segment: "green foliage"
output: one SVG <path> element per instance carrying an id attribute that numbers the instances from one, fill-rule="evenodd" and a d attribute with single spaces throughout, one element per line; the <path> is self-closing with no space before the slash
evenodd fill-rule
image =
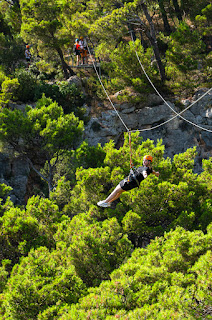
<path id="1" fill-rule="evenodd" d="M 76 303 L 80 297 L 85 291 L 85 287 L 80 278 L 76 274 L 74 267 L 70 264 L 69 259 L 64 256 L 58 251 L 53 251 L 50 253 L 48 249 L 44 247 L 42 247 L 37 250 L 33 250 L 30 252 L 28 257 L 22 259 L 20 264 L 14 267 L 3 297 L 3 310 L 5 310 L 5 316 L 14 319 L 34 319 L 50 306 L 57 304 L 57 308 L 67 303 Z"/>
<path id="2" fill-rule="evenodd" d="M 80 146 L 76 151 L 76 153 L 75 157 L 78 164 L 77 166 L 79 167 L 80 165 L 87 169 L 88 168 L 93 168 L 98 167 L 102 165 L 106 154 L 105 152 L 99 144 L 96 146 L 89 146 L 87 142 L 85 141 L 83 141 L 83 142 Z"/>
<path id="3" fill-rule="evenodd" d="M 6 197 L 12 189 L 11 187 L 3 183 L 1 184 L 0 185 L 0 197 L 1 199 Z"/>
<path id="4" fill-rule="evenodd" d="M 199 181 L 203 184 L 207 186 L 208 190 L 208 194 L 209 196 L 212 190 L 212 183 L 211 179 L 212 171 L 212 159 L 211 157 L 208 159 L 203 159 L 202 162 L 203 171 L 198 177 L 198 181 Z"/>
<path id="5" fill-rule="evenodd" d="M 195 18 L 197 25 L 199 26 L 203 36 L 208 36 L 210 37 L 212 29 L 211 20 L 212 22 L 212 4 L 208 4 L 203 10 L 202 8 L 202 15 L 197 15 Z"/>
<path id="6" fill-rule="evenodd" d="M 56 202 L 60 209 L 60 210 L 64 209 L 62 208 L 69 203 L 69 198 L 71 190 L 71 184 L 69 180 L 66 180 L 65 176 L 63 176 L 59 178 L 58 177 L 56 178 L 57 182 L 57 184 L 56 186 L 50 194 L 50 199 L 54 200 Z"/>
<path id="7" fill-rule="evenodd" d="M 122 234 L 122 230 L 116 218 L 109 219 L 99 223 L 86 217 L 85 213 L 84 215 L 79 215 L 74 218 L 64 226 L 62 225 L 55 236 L 55 238 L 58 244 L 58 250 L 61 248 L 67 247 L 67 252 L 63 254 L 68 255 L 75 268 L 78 275 L 87 286 L 96 286 L 103 280 L 108 279 L 111 272 L 121 264 L 125 258 L 129 256 L 132 248 L 131 244 L 126 235 Z"/>
<path id="8" fill-rule="evenodd" d="M 0 272 L 0 293 L 2 293 L 4 289 L 7 282 L 7 279 L 9 274 L 8 270 L 7 270 L 10 265 L 10 260 L 3 260 L 1 261 Z"/>
<path id="9" fill-rule="evenodd" d="M 31 73 L 24 69 L 20 69 L 16 71 L 15 76 L 17 77 L 19 84 L 18 91 L 17 89 L 16 95 L 18 100 L 24 102 L 35 101 L 34 98 L 34 93 L 37 85 L 37 81 L 36 76 L 32 73 Z"/>
<path id="10" fill-rule="evenodd" d="M 42 225 L 43 229 L 45 229 L 45 234 L 49 236 L 49 237 L 53 237 L 54 233 L 56 232 L 56 228 L 57 224 L 61 221 L 62 215 L 58 208 L 58 207 L 54 202 L 47 199 L 41 198 L 37 196 L 32 196 L 28 201 L 26 207 L 26 212 L 37 219 L 40 225 Z"/>
<path id="11" fill-rule="evenodd" d="M 52 184 L 53 180 L 53 170 L 57 162 L 58 158 L 65 150 L 69 150 L 77 146 L 83 130 L 83 122 L 81 121 L 72 113 L 64 115 L 63 109 L 50 99 L 43 96 L 37 103 L 36 108 L 28 108 L 25 113 L 15 109 L 14 111 L 4 109 L 0 116 L 0 122 L 1 126 L 0 133 L 1 138 L 8 143 L 19 153 L 27 157 L 29 160 L 32 167 L 41 177 L 47 181 L 50 192 L 53 188 Z M 43 176 L 33 165 L 39 158 L 43 159 L 43 162 L 47 161 L 48 165 L 48 177 Z M 53 163 L 50 160 L 55 159 Z"/>
<path id="12" fill-rule="evenodd" d="M 20 85 L 17 78 L 12 79 L 6 78 L 2 83 L 1 87 L 0 100 L 0 107 L 4 107 L 12 100 L 17 99 L 16 96 L 15 96 Z"/>
<path id="13" fill-rule="evenodd" d="M 18 262 L 19 256 L 25 255 L 29 252 L 31 248 L 36 248 L 44 245 L 50 248 L 54 247 L 53 235 L 56 230 L 56 226 L 61 220 L 61 213 L 59 213 L 58 207 L 53 203 L 47 199 L 43 199 L 38 197 L 33 197 L 28 201 L 25 211 L 18 208 L 8 208 L 0 219 L 1 229 L 0 235 L 1 251 L 1 259 L 10 259 L 13 264 Z"/>
<path id="14" fill-rule="evenodd" d="M 201 83 L 206 76 L 208 80 L 208 73 L 206 57 L 207 56 L 202 53 L 206 53 L 206 46 L 202 39 L 202 34 L 201 30 L 196 29 L 192 28 L 183 21 L 178 27 L 175 32 L 172 33 L 167 41 L 168 43 L 168 49 L 166 52 L 166 60 L 167 58 L 166 71 L 167 75 L 170 79 L 169 85 L 173 88 L 178 92 L 182 87 L 189 89 L 189 90 L 196 86 L 201 84 Z"/>
<path id="15" fill-rule="evenodd" d="M 136 40 L 135 44 L 131 41 L 127 43 L 121 42 L 115 49 L 111 49 L 109 56 L 111 63 L 104 66 L 111 80 L 112 85 L 116 87 L 119 90 L 124 88 L 128 86 L 132 87 L 136 92 L 148 92 L 148 85 L 146 81 L 145 75 L 141 72 L 141 68 L 137 59 L 135 51 L 135 47 L 138 55 L 142 62 L 147 73 L 157 77 L 158 73 L 154 65 L 151 65 L 149 62 L 153 54 L 152 49 L 147 49 L 145 52 L 139 40 Z"/>
<path id="16" fill-rule="evenodd" d="M 34 100 L 36 101 L 40 99 L 41 99 L 42 95 L 45 94 L 45 96 L 50 98 L 55 101 L 59 102 L 60 101 L 62 97 L 61 96 L 61 92 L 60 94 L 59 88 L 57 84 L 51 84 L 44 82 L 41 81 L 36 87 L 36 88 L 34 92 Z"/>
<path id="17" fill-rule="evenodd" d="M 72 113 L 65 115 L 61 106 L 57 106 L 59 105 L 51 99 L 44 96 L 38 101 L 35 109 L 31 108 L 27 111 L 28 118 L 32 126 L 33 126 L 31 134 L 34 134 L 35 136 L 39 135 L 43 141 L 42 142 L 42 149 L 47 149 L 49 153 L 54 154 L 58 150 L 65 149 L 72 145 L 77 145 L 76 137 L 80 135 L 83 129 L 83 123 Z"/>
<path id="18" fill-rule="evenodd" d="M 121 90 L 120 100 L 130 100 L 135 92 L 134 102 L 145 101 L 145 94 L 151 91 L 136 57 L 135 48 L 146 71 L 155 84 L 159 77 L 153 51 L 148 42 L 150 26 L 139 0 L 115 2 L 111 0 L 98 1 L 19 0 L 9 1 L 0 1 L 0 83 L 1 87 L 0 106 L 6 106 L 9 101 L 37 102 L 35 107 L 26 107 L 24 112 L 2 108 L 0 115 L 0 134 L 2 141 L 9 143 L 15 151 L 27 157 L 32 167 L 49 185 L 50 200 L 33 196 L 24 207 L 15 207 L 7 197 L 11 189 L 5 185 L 0 185 L 0 243 L 1 247 L 0 258 L 0 318 L 5 319 L 69 320 L 102 319 L 152 319 L 156 320 L 185 319 L 209 319 L 211 302 L 212 254 L 212 158 L 203 161 L 203 172 L 199 175 L 192 173 L 196 154 L 195 148 L 174 156 L 173 160 L 163 158 L 164 148 L 161 141 L 143 141 L 138 132 L 132 134 L 133 165 L 140 166 L 144 155 L 149 153 L 154 157 L 153 165 L 155 170 L 160 172 L 159 178 L 151 175 L 141 183 L 141 187 L 123 193 L 112 208 L 101 209 L 95 204 L 100 200 L 105 199 L 114 188 L 129 172 L 129 146 L 127 133 L 123 145 L 117 150 L 112 140 L 104 146 L 90 147 L 86 141 L 79 144 L 84 125 L 76 116 L 83 120 L 85 97 L 81 89 L 71 83 L 55 81 L 62 67 L 64 71 L 67 67 L 64 57 L 75 37 L 89 35 L 89 45 L 93 42 L 95 55 L 101 58 L 101 79 L 107 90 L 111 93 Z M 168 0 L 145 2 L 155 27 L 159 43 L 159 52 L 169 78 L 166 82 L 167 87 L 180 91 L 201 85 L 203 80 L 210 86 L 211 68 L 210 38 L 211 32 L 211 5 L 206 0 L 198 1 L 189 0 L 181 1 L 177 11 L 176 0 L 171 7 Z M 91 94 L 105 99 L 105 94 L 92 70 L 84 70 L 83 74 Z M 23 70 L 24 48 L 23 39 L 32 46 L 34 60 L 29 70 Z M 169 37 L 164 35 L 161 17 L 165 15 L 171 27 Z M 135 26 L 136 44 L 130 41 L 129 31 Z M 179 23 L 181 13 L 183 21 Z"/>
<path id="19" fill-rule="evenodd" d="M 9 3 L 5 1 L 0 3 L 1 9 L 1 11 L 4 18 L 4 22 L 6 23 L 9 28 L 10 32 L 8 33 L 11 37 L 17 34 L 19 34 L 21 25 L 21 18 L 19 2 L 20 1 L 14 0 Z"/>
<path id="20" fill-rule="evenodd" d="M 14 35 L 13 37 L 10 35 L 6 35 L 0 32 L 0 48 L 1 46 L 0 55 L 0 63 L 2 67 L 4 67 L 5 72 L 8 74 L 14 71 L 16 67 L 22 65 L 20 64 L 24 64 L 20 61 L 24 58 L 24 48 L 23 41 L 19 35 Z"/>
<path id="21" fill-rule="evenodd" d="M 81 119 L 82 119 L 85 112 L 82 107 L 85 101 L 85 97 L 81 90 L 73 83 L 71 84 L 67 82 L 63 81 L 55 83 L 56 84 L 51 84 L 44 82 L 40 81 L 42 82 L 38 82 L 36 87 L 34 91 L 34 96 L 33 100 L 36 101 L 41 98 L 44 93 L 46 97 L 48 97 L 52 99 L 52 100 L 57 101 L 58 104 L 62 106 L 65 114 L 71 113 L 72 112 Z"/>
<path id="22" fill-rule="evenodd" d="M 77 111 L 77 108 L 83 107 L 82 106 L 85 101 L 85 97 L 82 91 L 73 83 L 68 83 L 64 81 L 60 81 L 62 82 L 58 82 L 58 84 L 59 90 L 62 96 L 62 98 L 60 104 L 63 106 L 65 114 L 66 113 L 75 112 L 75 113 L 78 117 L 80 115 L 78 114 L 80 110 Z"/>
<path id="23" fill-rule="evenodd" d="M 81 145 L 77 149 L 70 152 L 65 153 L 62 157 L 59 158 L 55 169 L 54 178 L 55 189 L 51 194 L 51 198 L 55 200 L 62 210 L 65 205 L 69 203 L 69 200 L 71 189 L 76 183 L 76 172 L 77 168 L 81 167 L 86 168 L 93 168 L 100 167 L 103 163 L 105 157 L 105 153 L 100 145 L 95 146 L 89 146 L 87 142 L 83 141 Z"/>
<path id="24" fill-rule="evenodd" d="M 0 86 L 2 86 L 2 84 L 7 77 L 6 76 L 5 72 L 3 70 L 2 65 L 0 68 Z"/>
<path id="25" fill-rule="evenodd" d="M 171 40 L 168 44 L 168 49 L 166 52 L 166 56 L 168 60 L 167 69 L 168 72 L 169 65 L 174 65 L 180 72 L 185 73 L 189 71 L 193 70 L 197 68 L 197 64 L 198 56 L 204 48 L 204 44 L 199 38 L 200 36 L 198 32 L 190 29 L 186 23 L 181 23 L 175 32 L 170 36 L 170 40 Z"/>
<path id="26" fill-rule="evenodd" d="M 64 211 L 66 214 L 71 215 L 79 213 L 88 211 L 91 204 L 96 204 L 104 193 L 104 191 L 110 189 L 110 168 L 108 167 L 103 168 L 91 168 L 87 169 L 79 168 L 77 169 L 76 174 L 77 183 L 71 192 L 69 196 L 69 203 L 65 206 Z"/>
<path id="27" fill-rule="evenodd" d="M 72 9 L 75 13 L 74 4 L 69 4 L 69 2 L 65 0 L 59 2 L 55 0 L 40 0 L 38 5 L 37 0 L 32 0 L 28 1 L 24 0 L 20 0 L 20 4 L 22 17 L 21 32 L 22 37 L 24 38 L 26 42 L 33 44 L 44 61 L 44 58 L 46 62 L 51 61 L 51 62 L 60 63 L 60 69 L 63 70 L 66 79 L 71 75 L 73 75 L 73 71 L 71 69 L 66 63 L 64 59 L 62 48 L 69 42 L 69 31 L 66 26 L 66 16 L 72 13 Z M 30 10 L 33 6 L 34 10 Z"/>
<path id="28" fill-rule="evenodd" d="M 106 154 L 104 161 L 103 167 L 101 168 L 78 169 L 76 173 L 77 184 L 71 193 L 70 202 L 66 208 L 67 212 L 74 213 L 83 212 L 89 210 L 89 203 L 96 204 L 101 198 L 106 196 L 119 182 L 122 179 L 129 174 L 129 151 L 128 136 L 126 135 L 124 145 L 118 150 L 114 147 L 114 143 L 112 141 L 105 145 L 104 150 Z M 137 166 L 141 164 L 141 160 L 145 154 L 150 152 L 155 158 L 155 166 L 158 163 L 162 156 L 164 148 L 159 141 L 156 149 L 152 141 L 148 140 L 140 144 L 141 140 L 137 133 L 133 134 L 132 143 L 134 165 Z M 117 211 L 117 216 L 122 217 L 119 211 Z"/>
<path id="29" fill-rule="evenodd" d="M 73 189 L 68 180 L 62 179 L 57 188 L 51 195 L 51 199 L 56 199 L 61 209 L 51 200 L 34 197 L 29 200 L 25 210 L 11 207 L 6 208 L 1 219 L 2 229 L 1 236 L 2 260 L 9 259 L 12 267 L 16 263 L 10 276 L 10 264 L 2 265 L 0 273 L 2 316 L 22 319 L 74 319 L 132 319 L 145 316 L 150 319 L 197 319 L 203 315 L 211 301 L 211 278 L 212 224 L 211 181 L 211 159 L 203 161 L 203 171 L 199 176 L 192 172 L 196 152 L 195 147 L 175 156 L 172 160 L 163 158 L 164 147 L 159 140 L 155 146 L 152 140 L 143 141 L 138 132 L 132 134 L 133 163 L 138 167 L 145 153 L 152 154 L 155 171 L 160 170 L 161 174 L 159 178 L 151 175 L 141 183 L 140 187 L 124 193 L 115 209 L 101 209 L 96 206 L 96 202 L 105 197 L 129 171 L 129 150 L 128 137 L 126 133 L 124 145 L 117 150 L 111 140 L 103 149 L 99 146 L 90 150 L 86 142 L 72 154 L 75 163 L 83 163 L 84 168 L 77 168 L 76 175 L 77 182 Z M 43 98 L 30 115 L 31 120 L 39 119 L 35 128 L 44 131 L 46 127 L 46 118 L 41 111 L 44 104 L 47 108 L 47 119 L 51 120 L 52 114 L 59 116 L 62 111 L 57 105 L 52 109 L 47 107 L 52 105 L 51 99 Z M 135 249 L 150 243 L 145 249 Z M 93 168 L 89 167 L 92 162 L 92 154 L 94 158 Z M 205 234 L 197 228 L 209 231 Z M 85 287 L 90 287 L 87 295 Z M 132 254 L 132 244 L 135 248 Z"/>
<path id="30" fill-rule="evenodd" d="M 203 315 L 203 311 L 211 302 L 211 254 L 212 238 L 209 232 L 205 236 L 201 231 L 188 232 L 181 228 L 177 228 L 176 230 L 166 234 L 163 238 L 157 238 L 145 249 L 138 249 L 134 251 L 130 259 L 118 269 L 111 274 L 111 280 L 102 282 L 98 288 L 92 288 L 87 296 L 81 299 L 79 303 L 75 305 L 61 309 L 59 319 L 106 319 L 141 319 L 145 317 L 149 319 L 199 319 Z"/>
<path id="31" fill-rule="evenodd" d="M 186 0 L 181 3 L 181 7 L 182 11 L 184 11 L 189 17 L 193 22 L 195 19 L 196 15 L 198 15 L 202 10 L 203 9 L 208 5 L 208 1 L 207 0 L 203 0 L 199 2 L 197 1 L 190 0 Z"/>

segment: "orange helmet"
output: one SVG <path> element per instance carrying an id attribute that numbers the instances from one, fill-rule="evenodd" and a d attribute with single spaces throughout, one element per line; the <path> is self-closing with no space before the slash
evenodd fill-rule
<path id="1" fill-rule="evenodd" d="M 26 48 L 29 48 L 29 45 L 26 45 Z"/>
<path id="2" fill-rule="evenodd" d="M 145 159 L 151 161 L 152 162 L 153 161 L 153 157 L 149 155 L 145 155 L 143 158 L 144 161 Z"/>

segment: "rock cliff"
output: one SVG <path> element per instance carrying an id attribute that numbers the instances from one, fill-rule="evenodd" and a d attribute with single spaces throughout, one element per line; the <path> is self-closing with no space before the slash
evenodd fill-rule
<path id="1" fill-rule="evenodd" d="M 195 164 L 195 172 L 201 172 L 201 162 L 203 158 L 209 158 L 212 154 L 212 132 L 204 131 L 180 118 L 176 117 L 171 121 L 152 130 L 149 129 L 165 122 L 176 115 L 164 102 L 161 98 L 154 94 L 150 94 L 145 105 L 133 105 L 129 103 L 118 104 L 114 104 L 120 116 L 128 128 L 132 130 L 145 130 L 140 133 L 144 140 L 149 139 L 156 141 L 162 139 L 165 149 L 165 156 L 171 158 L 177 153 L 181 153 L 192 147 L 196 146 L 198 154 Z M 84 138 L 88 141 L 90 145 L 95 145 L 99 142 L 102 146 L 112 138 L 118 146 L 120 145 L 123 134 L 126 129 L 120 120 L 116 112 L 112 107 L 108 108 L 108 104 L 102 105 L 102 101 L 100 107 L 104 110 L 97 116 L 92 116 L 85 129 L 85 133 Z M 212 90 L 207 95 L 182 114 L 184 118 L 208 130 L 212 131 Z M 167 101 L 172 108 L 178 113 L 183 110 L 183 106 L 186 107 L 203 95 L 208 89 L 203 88 L 197 91 L 191 99 L 181 101 L 181 108 L 177 107 L 174 103 Z M 87 112 L 91 114 L 91 107 L 87 106 Z"/>

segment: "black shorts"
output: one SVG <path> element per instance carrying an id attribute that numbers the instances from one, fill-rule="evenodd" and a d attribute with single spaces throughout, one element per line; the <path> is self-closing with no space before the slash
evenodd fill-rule
<path id="1" fill-rule="evenodd" d="M 137 187 L 139 187 L 136 181 L 128 181 L 128 178 L 126 178 L 122 180 L 119 184 L 121 188 L 125 191 L 128 191 Z"/>

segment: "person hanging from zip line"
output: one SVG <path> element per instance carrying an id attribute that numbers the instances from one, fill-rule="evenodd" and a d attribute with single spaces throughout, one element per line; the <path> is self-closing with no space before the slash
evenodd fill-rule
<path id="1" fill-rule="evenodd" d="M 108 197 L 104 200 L 98 202 L 97 205 L 101 207 L 110 207 L 112 202 L 119 198 L 124 191 L 128 191 L 135 188 L 140 186 L 141 181 L 145 179 L 151 173 L 158 177 L 160 172 L 156 172 L 152 169 L 151 164 L 153 160 L 153 157 L 149 155 L 145 155 L 143 158 L 143 166 L 136 168 L 132 168 L 131 167 L 129 176 L 122 180 L 116 187 Z"/>

